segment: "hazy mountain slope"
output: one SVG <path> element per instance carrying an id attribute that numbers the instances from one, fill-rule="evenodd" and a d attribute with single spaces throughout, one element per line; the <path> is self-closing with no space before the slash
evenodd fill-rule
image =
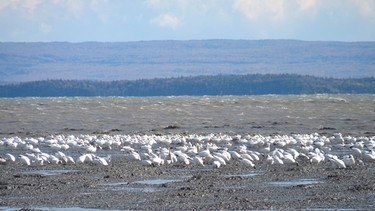
<path id="1" fill-rule="evenodd" d="M 326 77 L 345 78 L 351 77 L 355 78 L 375 76 L 375 42 L 312 42 L 288 40 L 260 40 L 256 41 L 238 40 L 202 40 L 200 41 L 155 41 L 133 42 L 105 43 L 90 42 L 82 43 L 0 43 L 0 82 L 5 83 L 51 79 L 107 80 L 127 80 L 185 76 L 229 74 L 278 73 L 294 73 L 304 75 L 310 75 Z"/>

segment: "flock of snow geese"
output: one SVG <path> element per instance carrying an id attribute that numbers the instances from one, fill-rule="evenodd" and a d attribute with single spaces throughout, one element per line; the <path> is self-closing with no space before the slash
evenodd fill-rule
<path id="1" fill-rule="evenodd" d="M 200 135 L 196 134 L 186 135 L 53 135 L 45 137 L 33 138 L 5 137 L 0 140 L 0 164 L 8 165 L 12 164 L 33 166 L 38 165 L 64 164 L 77 165 L 82 165 L 90 163 L 100 165 L 108 165 L 111 161 L 111 155 L 115 154 L 120 159 L 139 161 L 140 165 L 149 166 L 172 165 L 189 165 L 204 166 L 214 168 L 220 168 L 235 162 L 239 162 L 246 166 L 256 168 L 257 165 L 325 165 L 335 168 L 349 168 L 355 165 L 365 165 L 370 162 L 375 162 L 375 137 L 362 137 L 344 136 L 338 132 L 329 137 L 315 133 L 313 134 L 276 135 L 275 136 L 212 134 Z"/>

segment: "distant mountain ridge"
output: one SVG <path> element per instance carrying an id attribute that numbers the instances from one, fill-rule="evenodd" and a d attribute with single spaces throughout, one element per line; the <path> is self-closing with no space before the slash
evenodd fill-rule
<path id="1" fill-rule="evenodd" d="M 88 81 L 66 80 L 52 80 L 28 82 L 18 84 L 0 85 L 0 97 L 53 97 L 76 96 L 86 96 L 90 97 L 95 96 L 172 96 L 191 95 L 195 96 L 210 95 L 253 95 L 276 94 L 348 94 L 375 94 L 375 77 L 356 79 L 343 79 L 325 78 L 310 76 L 304 76 L 292 74 L 254 74 L 252 75 L 227 75 L 205 76 L 186 77 L 151 79 L 112 81 Z"/>
<path id="2" fill-rule="evenodd" d="M 359 78 L 375 76 L 375 42 L 325 42 L 286 40 L 193 40 L 191 41 L 147 41 L 106 43 L 96 42 L 74 43 L 57 42 L 43 43 L 14 43 L 10 42 L 0 43 L 0 83 L 5 84 L 32 81 L 63 79 L 61 80 L 99 80 L 103 81 L 147 79 L 208 75 L 283 74 L 283 73 L 339 78 Z"/>

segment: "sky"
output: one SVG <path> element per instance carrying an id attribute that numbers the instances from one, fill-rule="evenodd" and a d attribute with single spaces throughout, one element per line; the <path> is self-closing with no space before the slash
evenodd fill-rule
<path id="1" fill-rule="evenodd" d="M 91 41 L 108 42 L 154 40 L 190 40 L 213 39 L 244 39 L 248 40 L 271 39 L 293 39 L 311 41 L 375 41 L 375 0 L 0 0 L 0 42 L 46 42 L 57 41 L 78 42 Z"/>

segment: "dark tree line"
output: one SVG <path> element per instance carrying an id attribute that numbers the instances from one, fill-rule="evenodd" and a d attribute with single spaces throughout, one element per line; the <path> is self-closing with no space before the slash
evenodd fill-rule
<path id="1" fill-rule="evenodd" d="M 74 80 L 49 80 L 28 82 L 16 84 L 0 85 L 0 97 L 48 97 L 71 96 L 159 96 L 182 95 L 252 95 L 275 94 L 311 94 L 326 93 L 330 94 L 345 93 L 366 93 L 375 94 L 375 78 L 347 79 L 325 78 L 310 76 L 306 76 L 291 74 L 253 74 L 249 75 L 226 75 L 206 76 L 148 79 L 130 81 L 126 80 L 118 81 L 96 81 Z"/>

